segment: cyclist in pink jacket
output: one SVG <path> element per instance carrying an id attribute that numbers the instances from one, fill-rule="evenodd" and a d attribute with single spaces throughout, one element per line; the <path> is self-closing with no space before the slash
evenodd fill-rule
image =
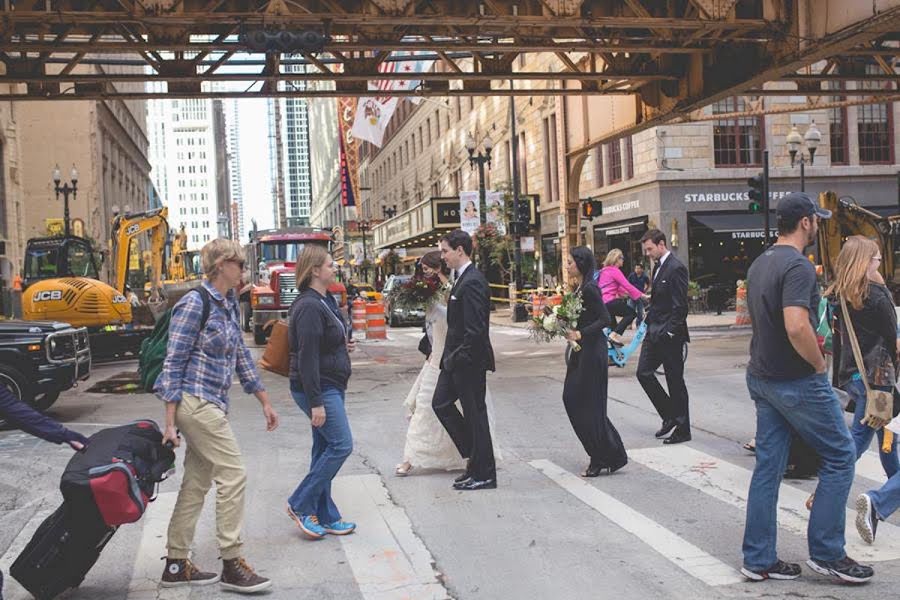
<path id="1" fill-rule="evenodd" d="M 621 269 L 624 262 L 624 257 L 622 251 L 618 249 L 613 249 L 608 252 L 599 275 L 598 284 L 602 294 L 602 298 L 613 320 L 612 326 L 613 330 L 608 337 L 612 342 L 620 345 L 625 343 L 621 337 L 637 316 L 636 312 L 627 304 L 626 296 L 636 301 L 649 298 L 650 297 L 629 283 Z M 616 317 L 622 317 L 617 323 Z"/>

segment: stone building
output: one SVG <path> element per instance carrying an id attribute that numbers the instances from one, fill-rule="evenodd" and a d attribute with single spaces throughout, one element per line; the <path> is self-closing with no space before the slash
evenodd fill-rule
<path id="1" fill-rule="evenodd" d="M 502 96 L 426 99 L 417 105 L 402 99 L 387 129 L 382 149 L 363 143 L 360 169 L 362 186 L 372 188 L 362 204 L 363 217 L 375 219 L 396 212 L 395 216 L 374 227 L 373 234 L 376 248 L 421 248 L 435 246 L 442 232 L 459 226 L 459 192 L 479 190 L 478 171 L 471 168 L 465 144 L 467 135 L 472 134 L 481 150 L 487 136 L 493 141 L 492 161 L 484 176 L 487 190 L 502 190 L 511 188 L 510 99 Z M 557 216 L 565 188 L 564 119 L 561 100 L 556 96 L 516 97 L 514 101 L 521 194 L 536 204 L 539 217 L 529 236 L 535 238 L 535 250 L 525 252 L 535 271 L 525 276 L 533 281 L 556 280 L 560 264 Z M 522 70 L 558 72 L 563 66 L 553 54 L 530 54 L 515 63 Z M 435 70 L 447 68 L 438 61 Z M 546 82 L 545 87 L 553 87 L 558 82 Z"/>
<path id="2" fill-rule="evenodd" d="M 21 268 L 26 236 L 24 213 L 24 197 L 22 191 L 21 158 L 20 152 L 18 103 L 2 102 L 0 106 L 0 288 L 11 289 L 13 277 Z M 4 305 L 2 312 L 9 312 Z"/>

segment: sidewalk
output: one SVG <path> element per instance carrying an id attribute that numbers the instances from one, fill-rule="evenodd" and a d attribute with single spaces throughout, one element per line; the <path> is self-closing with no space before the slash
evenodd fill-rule
<path id="1" fill-rule="evenodd" d="M 720 331 L 725 330 L 750 331 L 750 325 L 735 325 L 736 314 L 733 310 L 719 315 L 712 313 L 705 313 L 689 314 L 687 318 L 688 327 L 690 331 Z M 528 327 L 528 321 L 517 323 L 512 322 L 510 309 L 506 307 L 499 307 L 490 313 L 490 321 L 492 325 L 509 326 L 523 328 Z"/>

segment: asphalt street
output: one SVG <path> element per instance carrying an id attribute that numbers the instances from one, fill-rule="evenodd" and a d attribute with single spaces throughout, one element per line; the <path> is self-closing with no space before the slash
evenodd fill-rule
<path id="1" fill-rule="evenodd" d="M 287 380 L 269 372 L 263 375 L 282 420 L 279 430 L 267 434 L 256 400 L 233 387 L 231 418 L 249 470 L 244 552 L 252 565 L 275 582 L 270 599 L 410 600 L 448 598 L 467 600 L 798 597 L 803 598 L 894 598 L 900 579 L 900 522 L 881 524 L 875 546 L 863 545 L 852 525 L 852 498 L 884 480 L 876 456 L 870 453 L 859 463 L 848 509 L 848 554 L 876 567 L 876 579 L 864 588 L 839 585 L 805 568 L 800 581 L 747 583 L 739 575 L 746 492 L 754 460 L 740 445 L 754 434 L 755 416 L 744 382 L 749 333 L 725 330 L 695 334 L 685 376 L 692 400 L 693 442 L 666 448 L 652 436 L 660 421 L 634 378 L 634 364 L 610 371 L 609 412 L 629 451 L 630 463 L 618 473 L 589 480 L 577 477 L 588 461 L 568 423 L 560 397 L 564 373 L 563 344 L 536 345 L 522 329 L 491 326 L 498 368 L 488 379 L 496 408 L 496 434 L 501 450 L 498 490 L 457 493 L 450 485 L 455 473 L 414 471 L 407 479 L 394 477 L 394 467 L 401 460 L 406 424 L 402 403 L 423 361 L 415 348 L 420 334 L 416 328 L 391 329 L 389 340 L 360 342 L 347 400 L 355 450 L 335 482 L 335 498 L 345 517 L 359 524 L 357 534 L 315 542 L 304 540 L 284 513 L 285 500 L 307 470 L 311 440 L 308 421 L 289 398 Z M 139 523 L 121 527 L 83 584 L 71 599 L 204 599 L 228 597 L 216 587 L 158 590 L 166 528 L 181 474 L 162 484 L 159 497 Z M 0 432 L 0 565 L 4 573 L 42 519 L 59 504 L 58 477 L 72 452 L 14 431 Z M 50 414 L 85 434 L 138 418 L 162 419 L 162 404 L 149 394 L 113 395 L 86 392 L 90 385 L 136 367 L 134 362 L 97 367 L 88 384 L 63 395 Z M 797 563 L 807 560 L 805 499 L 815 486 L 815 480 L 785 482 L 779 508 L 779 555 Z M 194 562 L 206 569 L 218 569 L 212 491 L 197 532 Z M 7 576 L 4 593 L 7 600 L 30 597 Z"/>

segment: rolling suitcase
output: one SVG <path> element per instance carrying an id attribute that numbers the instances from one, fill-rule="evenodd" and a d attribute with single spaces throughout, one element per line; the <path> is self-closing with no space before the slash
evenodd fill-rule
<path id="1" fill-rule="evenodd" d="M 68 504 L 64 503 L 40 525 L 29 543 L 11 566 L 10 573 L 18 582 L 38 600 L 51 600 L 68 589 L 79 586 L 99 557 L 100 553 L 116 531 L 116 527 L 109 527 L 101 520 L 76 514 Z"/>

